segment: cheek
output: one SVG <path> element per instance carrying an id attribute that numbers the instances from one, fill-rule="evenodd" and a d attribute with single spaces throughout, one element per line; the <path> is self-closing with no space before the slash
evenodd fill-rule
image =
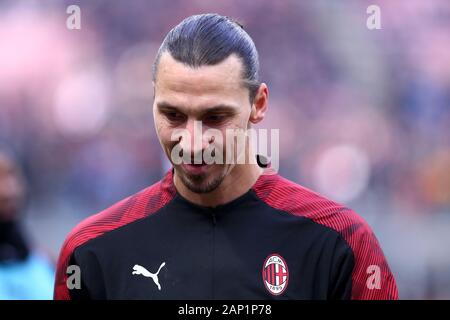
<path id="1" fill-rule="evenodd" d="M 155 119 L 155 128 L 159 139 L 162 145 L 167 146 L 174 142 L 171 141 L 172 130 L 165 124 L 165 122 L 161 119 L 157 117 Z"/>
<path id="2" fill-rule="evenodd" d="M 249 114 L 245 113 L 246 114 L 241 114 L 237 120 L 233 123 L 232 129 L 248 129 L 249 119 Z"/>
<path id="3" fill-rule="evenodd" d="M 160 140 L 163 145 L 167 147 L 169 147 L 175 144 L 176 142 L 171 140 L 172 132 L 172 131 L 166 128 L 162 127 L 159 134 Z"/>
<path id="4" fill-rule="evenodd" d="M 246 129 L 248 126 L 251 110 L 250 107 L 246 106 L 244 106 L 245 110 L 241 110 L 241 111 L 234 122 L 236 128 L 239 128 Z"/>

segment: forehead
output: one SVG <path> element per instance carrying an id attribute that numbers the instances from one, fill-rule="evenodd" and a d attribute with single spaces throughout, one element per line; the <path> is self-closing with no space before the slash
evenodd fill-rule
<path id="1" fill-rule="evenodd" d="M 221 62 L 215 65 L 209 66 L 209 65 L 193 68 L 174 59 L 168 52 L 162 54 L 159 62 L 155 86 L 155 99 L 166 99 L 170 98 L 173 103 L 183 103 L 196 101 L 200 103 L 203 101 L 206 103 L 210 100 L 224 99 L 237 100 L 235 99 L 247 98 L 248 90 L 243 84 L 242 73 L 243 66 L 241 61 L 236 55 L 232 54 Z"/>

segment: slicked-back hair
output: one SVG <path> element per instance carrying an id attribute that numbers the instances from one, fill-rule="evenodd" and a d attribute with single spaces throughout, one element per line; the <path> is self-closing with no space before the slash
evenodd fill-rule
<path id="1" fill-rule="evenodd" d="M 215 65 L 221 62 L 234 53 L 239 57 L 243 65 L 243 72 L 242 76 L 243 84 L 249 89 L 250 95 L 250 103 L 252 104 L 260 84 L 259 79 L 259 62 L 257 50 L 252 39 L 238 22 L 228 17 L 215 14 L 201 14 L 188 17 L 181 22 L 171 30 L 169 31 L 159 49 L 153 67 L 153 80 L 156 81 L 158 65 L 162 54 L 168 51 L 174 59 L 193 68 L 197 68 L 206 65 Z"/>

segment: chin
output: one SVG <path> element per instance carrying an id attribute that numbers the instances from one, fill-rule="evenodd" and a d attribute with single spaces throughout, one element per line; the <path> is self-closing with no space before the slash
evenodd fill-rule
<path id="1" fill-rule="evenodd" d="M 225 169 L 220 172 L 215 172 L 196 174 L 195 175 L 187 173 L 182 170 L 180 176 L 181 180 L 186 187 L 191 191 L 197 193 L 208 193 L 213 191 L 218 188 L 224 179 L 226 175 Z"/>

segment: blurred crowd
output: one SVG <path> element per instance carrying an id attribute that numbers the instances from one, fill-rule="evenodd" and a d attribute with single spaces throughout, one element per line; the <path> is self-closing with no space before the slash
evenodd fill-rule
<path id="1" fill-rule="evenodd" d="M 280 128 L 280 174 L 353 208 L 369 222 L 381 243 L 398 283 L 401 298 L 424 299 L 450 298 L 450 189 L 450 2 L 445 0 L 308 1 L 304 0 L 276 1 L 137 0 L 93 1 L 0 1 L 0 151 L 10 156 L 22 170 L 26 187 L 26 205 L 23 209 L 23 223 L 34 246 L 45 248 L 54 260 L 67 233 L 80 220 L 159 180 L 168 167 L 153 127 L 151 68 L 157 50 L 166 33 L 187 15 L 214 11 L 239 20 L 254 40 L 260 55 L 261 80 L 268 84 L 270 92 L 269 113 L 259 128 Z M 81 30 L 66 29 L 66 7 L 75 3 L 81 8 Z M 381 9 L 381 30 L 368 30 L 366 7 L 376 3 Z"/>

